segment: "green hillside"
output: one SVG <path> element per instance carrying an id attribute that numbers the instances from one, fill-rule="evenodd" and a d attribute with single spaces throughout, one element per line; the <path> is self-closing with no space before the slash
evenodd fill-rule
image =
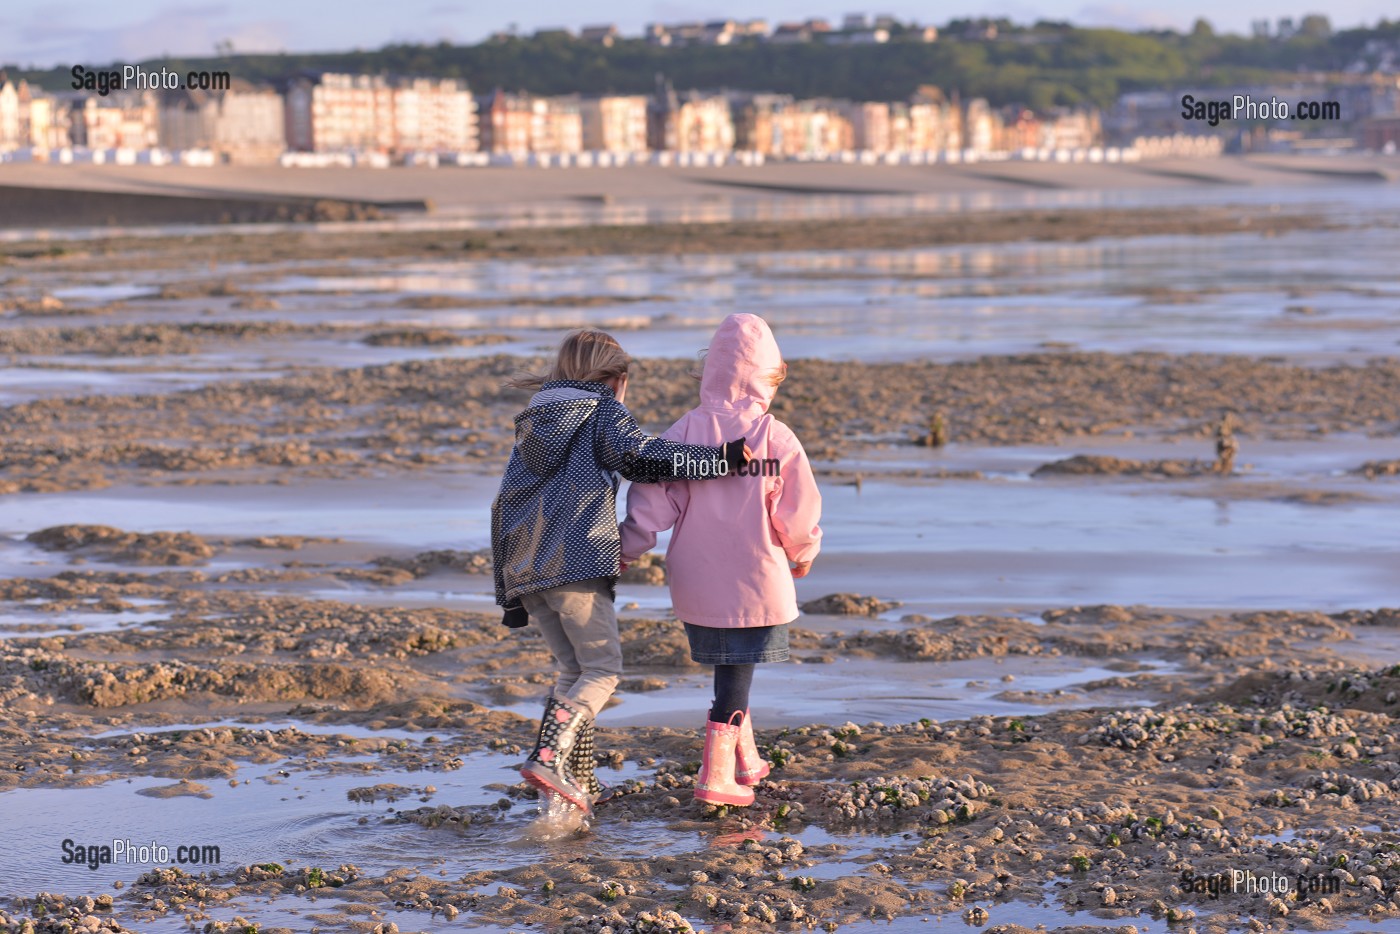
<path id="1" fill-rule="evenodd" d="M 1368 40 L 1400 44 L 1400 22 L 1381 22 L 1376 28 L 1331 32 L 1323 17 L 1307 17 L 1298 35 L 1286 41 L 1217 34 L 1203 21 L 1187 35 L 1168 31 L 1132 33 L 1107 29 L 1083 29 L 1056 22 L 1020 27 L 998 20 L 999 36 L 993 41 L 963 39 L 968 23 L 948 23 L 939 42 L 925 45 L 897 32 L 889 44 L 863 46 L 771 45 L 752 40 L 730 47 L 664 48 L 629 39 L 607 48 L 558 35 L 511 39 L 474 45 L 392 45 L 376 51 L 274 55 L 240 55 L 152 62 L 184 70 L 216 68 L 253 81 L 272 81 L 300 70 L 428 75 L 461 78 L 481 92 L 496 87 L 546 94 L 651 91 L 656 73 L 664 73 L 679 88 L 766 90 L 813 98 L 902 99 L 924 84 L 1001 104 L 1022 103 L 1037 108 L 1085 103 L 1107 106 L 1122 92 L 1188 84 L 1214 86 L 1283 79 L 1304 71 L 1338 72 L 1365 62 Z M 9 69 L 51 90 L 67 89 L 70 79 L 67 69 L 24 73 L 13 66 Z"/>

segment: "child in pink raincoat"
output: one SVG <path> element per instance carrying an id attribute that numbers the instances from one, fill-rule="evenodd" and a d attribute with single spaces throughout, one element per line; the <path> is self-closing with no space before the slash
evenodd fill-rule
<path id="1" fill-rule="evenodd" d="M 752 787 L 768 774 L 769 766 L 758 754 L 748 713 L 748 696 L 756 663 L 788 660 L 787 624 L 799 616 L 793 579 L 805 576 L 819 551 L 821 499 L 808 458 L 793 432 L 767 412 L 787 369 L 767 322 L 753 314 L 734 314 L 721 322 L 704 359 L 699 406 L 682 416 L 662 437 L 687 444 L 715 445 L 741 435 L 754 451 L 749 465 L 722 479 L 702 483 L 678 481 L 629 488 L 627 516 L 620 529 L 623 563 L 631 563 L 655 545 L 658 532 L 674 528 L 666 558 L 673 610 L 684 624 L 694 662 L 715 666 L 714 700 L 709 712 L 696 798 L 709 803 L 746 806 L 754 801 Z"/>

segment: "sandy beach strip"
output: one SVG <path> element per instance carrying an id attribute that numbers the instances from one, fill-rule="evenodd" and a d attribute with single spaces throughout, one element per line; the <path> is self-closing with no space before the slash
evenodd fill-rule
<path id="1" fill-rule="evenodd" d="M 219 166 L 215 167 L 13 164 L 0 167 L 0 186 L 148 196 L 166 198 L 227 199 L 233 208 L 252 199 L 296 198 L 378 203 L 410 207 L 422 201 L 438 214 L 457 216 L 507 208 L 517 210 L 555 205 L 700 204 L 722 199 L 783 199 L 817 197 L 1012 194 L 1030 191 L 1103 192 L 1148 189 L 1189 189 L 1210 186 L 1297 188 L 1329 183 L 1387 184 L 1400 179 L 1400 157 L 1360 156 L 1332 159 L 1275 155 L 1239 158 L 1161 160 L 1139 163 L 1056 163 L 1005 161 L 960 164 L 867 166 L 830 163 L 774 163 L 753 167 L 736 166 L 693 168 L 638 166 L 619 169 L 441 168 L 335 168 L 314 170 L 274 167 Z M 167 216 L 157 211 L 148 218 L 139 206 L 120 204 L 115 223 L 168 223 Z M 29 226 L 7 201 L 19 196 L 0 191 L 0 226 Z M 56 209 L 47 222 L 55 227 L 89 222 L 84 219 L 68 220 Z"/>

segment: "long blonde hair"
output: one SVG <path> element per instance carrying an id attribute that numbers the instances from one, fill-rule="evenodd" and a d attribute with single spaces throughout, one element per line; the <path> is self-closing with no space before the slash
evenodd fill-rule
<path id="1" fill-rule="evenodd" d="M 560 345 L 555 363 L 547 374 L 520 373 L 506 383 L 509 388 L 538 390 L 544 382 L 559 380 L 573 380 L 593 382 L 603 382 L 624 377 L 628 374 L 631 358 L 625 353 L 616 339 L 606 332 L 595 329 L 580 329 L 569 333 Z"/>

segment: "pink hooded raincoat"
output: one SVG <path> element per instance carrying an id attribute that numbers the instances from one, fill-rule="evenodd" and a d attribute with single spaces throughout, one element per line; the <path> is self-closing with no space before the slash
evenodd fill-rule
<path id="1" fill-rule="evenodd" d="M 681 417 L 662 437 L 692 444 L 718 444 L 743 435 L 755 455 L 750 467 L 760 474 L 764 463 L 777 466 L 766 475 L 733 475 L 719 479 L 631 485 L 627 499 L 627 517 L 620 529 L 623 561 L 629 563 L 655 546 L 658 531 L 675 528 L 666 554 L 672 601 L 678 619 L 706 627 L 755 627 L 789 623 L 799 615 L 789 562 L 813 561 L 819 551 L 821 498 L 807 456 L 793 432 L 766 412 L 777 390 L 767 380 L 783 364 L 778 346 L 765 320 L 751 314 L 734 314 L 724 319 L 711 342 L 704 363 L 699 406 Z"/>

